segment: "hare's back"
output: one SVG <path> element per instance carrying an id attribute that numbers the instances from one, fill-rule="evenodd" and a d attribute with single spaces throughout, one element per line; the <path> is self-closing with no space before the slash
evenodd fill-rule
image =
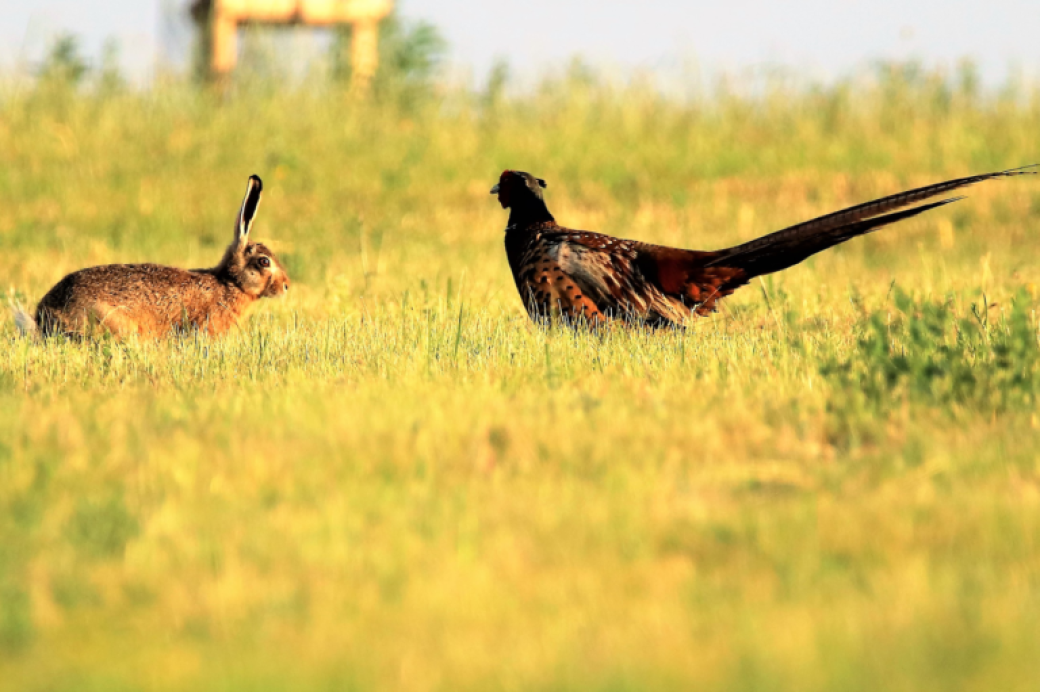
<path id="1" fill-rule="evenodd" d="M 130 307 L 136 305 L 159 306 L 175 296 L 180 302 L 199 293 L 209 294 L 217 287 L 213 276 L 171 267 L 152 264 L 112 264 L 92 267 L 74 272 L 66 276 L 47 293 L 41 301 L 40 306 L 55 309 L 61 309 L 100 301 Z"/>

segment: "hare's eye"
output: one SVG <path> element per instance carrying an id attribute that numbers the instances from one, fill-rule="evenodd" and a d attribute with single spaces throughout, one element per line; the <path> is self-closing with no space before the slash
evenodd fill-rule
<path id="1" fill-rule="evenodd" d="M 266 268 L 270 267 L 271 263 L 269 258 L 262 256 L 258 260 L 259 267 Z"/>

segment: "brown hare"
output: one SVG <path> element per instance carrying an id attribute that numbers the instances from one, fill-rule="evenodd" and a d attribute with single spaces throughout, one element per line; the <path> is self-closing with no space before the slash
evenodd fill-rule
<path id="1" fill-rule="evenodd" d="M 34 318 L 22 311 L 15 317 L 23 332 L 82 336 L 97 330 L 120 336 L 135 334 L 147 337 L 159 337 L 180 329 L 199 329 L 215 335 L 229 331 L 259 298 L 283 295 L 289 288 L 289 279 L 282 264 L 265 245 L 249 241 L 249 235 L 261 197 L 262 181 L 255 175 L 250 177 L 245 197 L 238 215 L 233 239 L 219 264 L 213 268 L 188 270 L 152 264 L 117 264 L 92 267 L 69 274 L 54 286 L 40 301 Z"/>

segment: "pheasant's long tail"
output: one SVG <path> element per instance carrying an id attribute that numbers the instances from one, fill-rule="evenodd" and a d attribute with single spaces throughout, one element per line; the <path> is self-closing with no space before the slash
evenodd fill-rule
<path id="1" fill-rule="evenodd" d="M 722 251 L 704 266 L 730 267 L 743 270 L 745 279 L 786 269 L 821 251 L 879 228 L 964 198 L 955 197 L 893 213 L 888 212 L 957 189 L 995 178 L 1036 174 L 1028 169 L 1037 167 L 1040 163 L 1024 167 L 952 180 L 919 188 L 875 200 L 810 220 Z"/>
<path id="2" fill-rule="evenodd" d="M 757 244 L 753 247 L 739 246 L 723 253 L 732 252 L 713 261 L 712 265 L 719 265 L 744 270 L 743 280 L 783 270 L 803 261 L 812 255 L 856 237 L 901 220 L 912 217 L 932 209 L 964 199 L 963 197 L 956 197 L 850 224 L 825 231 L 785 236 L 774 234 L 779 237 L 767 236 L 759 240 L 770 239 L 768 243 Z"/>

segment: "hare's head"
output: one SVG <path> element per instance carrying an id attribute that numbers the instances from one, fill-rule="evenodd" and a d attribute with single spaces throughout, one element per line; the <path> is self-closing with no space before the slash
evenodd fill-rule
<path id="1" fill-rule="evenodd" d="M 288 291 L 290 284 L 289 278 L 283 266 L 271 250 L 261 243 L 249 242 L 249 235 L 261 197 L 262 183 L 258 176 L 254 175 L 249 178 L 247 190 L 237 219 L 233 241 L 228 248 L 218 270 L 247 294 L 255 298 L 266 297 L 277 297 Z"/>

